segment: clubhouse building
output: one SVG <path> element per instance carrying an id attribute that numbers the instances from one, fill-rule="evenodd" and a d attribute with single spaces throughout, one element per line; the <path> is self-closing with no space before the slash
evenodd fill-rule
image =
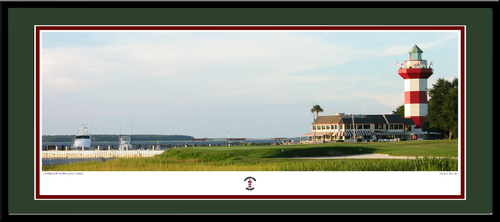
<path id="1" fill-rule="evenodd" d="M 415 130 L 416 125 L 411 118 L 404 118 L 399 115 L 395 114 L 360 115 L 354 114 L 335 113 L 335 115 L 325 116 L 318 116 L 311 125 L 312 131 L 301 135 L 301 137 L 307 137 L 309 142 L 327 142 L 341 140 L 348 142 L 356 142 L 359 138 L 363 141 L 370 141 L 374 140 L 381 141 L 398 141 L 401 139 L 409 139 L 417 137 L 423 137 L 424 135 L 421 130 Z"/>

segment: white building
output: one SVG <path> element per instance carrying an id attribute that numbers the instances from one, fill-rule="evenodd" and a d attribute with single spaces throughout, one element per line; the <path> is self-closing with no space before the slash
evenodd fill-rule
<path id="1" fill-rule="evenodd" d="M 354 138 L 364 141 L 369 141 L 381 139 L 408 139 L 424 135 L 421 133 L 415 132 L 415 124 L 411 118 L 403 118 L 396 114 L 363 115 L 336 113 L 335 115 L 327 116 L 319 116 L 311 125 L 311 132 L 301 135 L 301 137 L 308 137 L 308 141 L 325 142 L 341 140 L 348 142 L 355 142 Z"/>

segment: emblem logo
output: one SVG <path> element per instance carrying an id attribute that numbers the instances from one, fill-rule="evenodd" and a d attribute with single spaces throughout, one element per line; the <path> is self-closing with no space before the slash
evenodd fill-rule
<path id="1" fill-rule="evenodd" d="M 252 177 L 248 177 L 243 181 L 248 181 L 248 185 L 247 185 L 246 189 L 250 191 L 254 189 L 253 185 L 252 187 L 252 182 L 255 181 L 256 181 L 256 179 Z"/>

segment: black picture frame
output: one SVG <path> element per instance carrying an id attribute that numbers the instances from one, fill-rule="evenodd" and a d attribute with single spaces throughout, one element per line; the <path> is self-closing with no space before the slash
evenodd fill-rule
<path id="1" fill-rule="evenodd" d="M 2 129 L 8 134 L 2 140 L 6 149 L 2 149 L 4 180 L 3 195 L 7 202 L 9 215 L 26 214 L 231 214 L 490 214 L 492 210 L 493 152 L 492 118 L 493 110 L 493 11 L 488 4 L 472 7 L 459 4 L 451 8 L 427 7 L 411 8 L 409 3 L 399 3 L 402 8 L 396 8 L 388 3 L 381 4 L 367 3 L 364 8 L 348 7 L 337 8 L 333 5 L 313 5 L 289 4 L 286 8 L 261 6 L 248 9 L 244 4 L 224 5 L 219 3 L 206 7 L 189 7 L 183 3 L 122 4 L 117 7 L 110 3 L 103 5 L 94 3 L 91 7 L 84 9 L 85 3 L 17 4 L 5 4 L 2 10 L 4 35 L 3 51 L 4 70 L 2 95 L 4 108 Z M 90 25 L 293 25 L 466 25 L 466 130 L 466 200 L 188 200 L 63 200 L 51 201 L 34 199 L 34 166 L 33 155 L 34 133 L 30 127 L 34 122 L 33 60 L 34 25 Z M 404 19 L 410 14 L 424 15 L 417 21 Z M 477 121 L 477 115 L 483 116 L 481 121 Z"/>

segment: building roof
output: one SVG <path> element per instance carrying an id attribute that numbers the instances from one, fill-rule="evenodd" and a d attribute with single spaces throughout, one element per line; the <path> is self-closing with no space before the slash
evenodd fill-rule
<path id="1" fill-rule="evenodd" d="M 409 53 L 413 53 L 418 52 L 419 53 L 423 53 L 423 52 L 416 44 L 410 49 Z"/>
<path id="2" fill-rule="evenodd" d="M 403 118 L 399 115 L 384 115 L 389 123 L 404 123 L 404 118 Z"/>
<path id="3" fill-rule="evenodd" d="M 341 115 L 334 115 L 332 116 L 318 116 L 313 123 L 314 124 L 340 124 L 344 123 Z"/>
<path id="4" fill-rule="evenodd" d="M 416 125 L 413 120 L 412 118 L 403 118 L 405 126 L 406 125 Z"/>
<path id="5" fill-rule="evenodd" d="M 359 124 L 380 123 L 386 124 L 387 123 L 402 123 L 406 125 L 416 125 L 411 118 L 403 118 L 397 114 L 390 114 L 368 115 L 358 115 L 354 114 L 354 122 Z M 312 124 L 352 124 L 352 115 L 342 115 L 318 116 Z"/>

